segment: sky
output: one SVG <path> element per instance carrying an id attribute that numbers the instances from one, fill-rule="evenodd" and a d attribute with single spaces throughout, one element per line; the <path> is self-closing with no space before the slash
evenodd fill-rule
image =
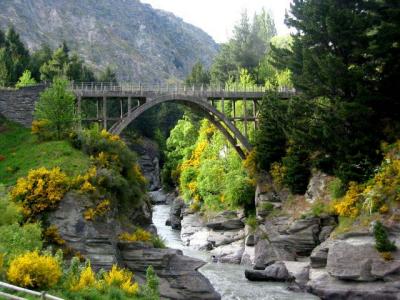
<path id="1" fill-rule="evenodd" d="M 141 2 L 150 4 L 155 8 L 162 9 L 173 13 L 185 21 L 202 29 L 214 38 L 218 43 L 226 42 L 232 35 L 232 30 L 234 26 L 240 19 L 241 14 L 246 8 L 250 18 L 253 16 L 254 12 L 258 12 L 264 7 L 271 12 L 274 17 L 276 27 L 279 35 L 289 34 L 289 30 L 284 23 L 285 10 L 289 10 L 291 0 L 141 0 Z"/>

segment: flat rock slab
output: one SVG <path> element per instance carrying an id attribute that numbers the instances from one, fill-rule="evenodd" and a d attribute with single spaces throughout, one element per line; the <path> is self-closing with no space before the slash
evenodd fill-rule
<path id="1" fill-rule="evenodd" d="M 382 279 L 386 276 L 400 272 L 400 261 L 396 260 L 387 262 L 383 260 L 378 251 L 370 244 L 353 245 L 344 241 L 334 243 L 329 249 L 327 260 L 327 270 L 330 275 L 341 280 L 372 281 Z"/>
<path id="2" fill-rule="evenodd" d="M 206 224 L 207 227 L 213 230 L 232 230 L 244 228 L 245 224 L 239 219 L 223 219 L 221 220 L 214 220 Z"/>

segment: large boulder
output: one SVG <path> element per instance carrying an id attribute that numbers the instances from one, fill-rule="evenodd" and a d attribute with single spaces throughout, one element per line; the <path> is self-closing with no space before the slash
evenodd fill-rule
<path id="1" fill-rule="evenodd" d="M 333 244 L 329 249 L 326 268 L 329 274 L 334 277 L 343 280 L 366 281 L 382 280 L 387 276 L 395 274 L 400 274 L 400 260 L 395 260 L 388 262 L 384 260 L 372 244 L 364 244 L 354 245 L 345 241 L 341 241 Z"/>
<path id="2" fill-rule="evenodd" d="M 295 256 L 284 248 L 272 244 L 269 240 L 260 238 L 257 242 L 255 246 L 254 261 L 254 268 L 260 270 L 264 270 L 266 266 L 272 262 L 280 260 L 295 260 Z"/>
<path id="3" fill-rule="evenodd" d="M 253 281 L 280 281 L 282 282 L 289 281 L 293 280 L 293 276 L 289 274 L 288 270 L 283 262 L 277 262 L 269 266 L 264 270 L 245 270 L 245 276 L 248 280 Z"/>
<path id="4" fill-rule="evenodd" d="M 245 246 L 244 244 L 244 240 L 243 239 L 229 244 L 214 248 L 211 252 L 212 256 L 213 254 L 219 262 L 223 263 L 240 264 L 244 250 Z"/>
<path id="5" fill-rule="evenodd" d="M 206 224 L 207 228 L 218 231 L 235 230 L 241 229 L 245 227 L 245 225 L 242 219 L 241 213 L 239 213 L 235 211 L 226 211 L 221 213 L 220 213 L 214 217 L 209 220 Z"/>
<path id="6" fill-rule="evenodd" d="M 164 204 L 168 203 L 167 202 L 167 196 L 162 189 L 160 189 L 158 190 L 149 192 L 150 200 L 151 198 L 151 203 L 155 205 Z"/>
<path id="7" fill-rule="evenodd" d="M 197 271 L 205 262 L 191 257 L 183 256 L 181 250 L 169 249 L 159 249 L 149 248 L 140 243 L 119 243 L 118 246 L 122 259 L 126 266 L 134 272 L 136 277 L 144 281 L 146 270 L 148 266 L 152 265 L 156 273 L 160 279 L 160 293 L 162 298 L 178 300 L 195 299 L 205 299 L 216 300 L 221 299 L 220 295 L 216 292 L 207 278 Z"/>
<path id="8" fill-rule="evenodd" d="M 307 284 L 307 290 L 325 300 L 352 300 L 356 299 L 369 300 L 399 300 L 400 290 L 400 286 L 399 281 L 393 282 L 383 282 L 379 281 L 375 282 L 367 282 L 343 281 L 329 275 L 329 273 L 324 269 L 311 269 L 309 274 L 310 280 Z"/>
<path id="9" fill-rule="evenodd" d="M 329 248 L 335 241 L 331 240 L 327 240 L 316 247 L 312 252 L 310 256 L 310 266 L 313 268 L 322 268 L 326 267 L 328 254 Z"/>
<path id="10" fill-rule="evenodd" d="M 317 172 L 313 172 L 308 185 L 307 190 L 305 194 L 305 199 L 310 203 L 314 203 L 318 200 L 330 201 L 330 196 L 329 191 L 327 188 L 328 184 L 332 181 L 333 177 L 330 176 L 321 172 L 322 171 L 315 171 Z"/>
<path id="11" fill-rule="evenodd" d="M 169 218 L 172 229 L 180 230 L 181 228 L 181 224 L 182 216 L 185 205 L 184 201 L 181 197 L 177 197 L 172 203 L 170 209 L 170 218 Z"/>

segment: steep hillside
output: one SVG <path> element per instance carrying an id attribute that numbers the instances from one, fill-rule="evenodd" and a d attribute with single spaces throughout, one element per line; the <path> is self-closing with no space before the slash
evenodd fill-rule
<path id="1" fill-rule="evenodd" d="M 176 78 L 184 78 L 189 72 L 193 64 L 199 60 L 208 66 L 218 50 L 218 46 L 211 37 L 201 30 L 184 22 L 179 18 L 168 12 L 153 9 L 150 5 L 142 3 L 138 0 L 87 0 L 83 1 L 73 0 L 1 0 L 0 5 L 0 28 L 4 29 L 12 23 L 30 49 L 35 50 L 44 42 L 54 48 L 60 44 L 63 40 L 67 41 L 71 49 L 78 52 L 92 67 L 98 70 L 108 65 L 113 66 L 121 80 L 133 80 L 153 83 Z"/>

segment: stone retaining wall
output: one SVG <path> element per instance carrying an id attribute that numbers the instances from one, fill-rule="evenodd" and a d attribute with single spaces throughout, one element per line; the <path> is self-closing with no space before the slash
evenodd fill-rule
<path id="1" fill-rule="evenodd" d="M 30 127 L 33 119 L 33 115 L 35 104 L 38 99 L 40 93 L 45 89 L 44 85 L 37 85 L 39 86 L 28 87 L 16 90 L 6 89 L 0 89 L 0 113 L 8 119 L 12 121 L 16 122 L 26 127 Z"/>

